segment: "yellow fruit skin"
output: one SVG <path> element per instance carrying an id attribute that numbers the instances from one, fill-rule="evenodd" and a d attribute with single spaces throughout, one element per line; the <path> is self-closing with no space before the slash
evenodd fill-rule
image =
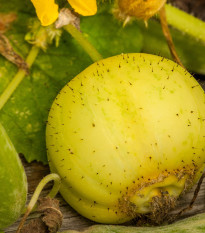
<path id="1" fill-rule="evenodd" d="M 186 71 L 178 65 L 171 61 L 158 56 L 143 54 L 124 54 L 105 59 L 93 64 L 78 75 L 62 89 L 56 98 L 49 113 L 46 136 L 48 155 L 51 171 L 59 174 L 63 180 L 61 194 L 68 203 L 82 215 L 97 222 L 108 223 L 121 223 L 133 218 L 138 214 L 150 213 L 151 209 L 151 203 L 154 196 L 160 196 L 162 192 L 168 192 L 169 197 L 177 198 L 184 190 L 193 185 L 199 177 L 204 167 L 205 157 L 204 147 L 205 133 L 205 98 L 203 90 L 195 79 Z"/>
<path id="2" fill-rule="evenodd" d="M 139 19 L 147 20 L 156 14 L 162 7 L 166 2 L 166 0 L 150 0 L 146 1 L 142 0 L 119 0 L 117 1 L 118 3 L 119 9 L 122 14 L 129 16 L 133 16 Z"/>

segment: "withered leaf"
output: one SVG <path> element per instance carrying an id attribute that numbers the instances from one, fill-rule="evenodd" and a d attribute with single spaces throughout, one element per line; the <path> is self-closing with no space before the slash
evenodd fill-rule
<path id="1" fill-rule="evenodd" d="M 7 29 L 8 30 L 9 27 L 12 22 L 16 20 L 16 15 L 15 13 L 11 13 L 7 14 L 0 13 L 0 33 L 4 33 Z"/>
<path id="2" fill-rule="evenodd" d="M 3 56 L 8 60 L 16 65 L 20 68 L 26 71 L 27 74 L 29 70 L 29 69 L 27 64 L 22 57 L 15 52 L 7 37 L 4 34 L 0 33 L 0 54 Z"/>
<path id="3" fill-rule="evenodd" d="M 41 198 L 38 202 L 39 204 L 37 210 L 40 214 L 40 217 L 32 220 L 26 225 L 21 229 L 21 233 L 56 233 L 60 228 L 62 224 L 63 215 L 62 214 L 59 207 L 59 202 L 57 199 L 53 199 L 49 197 L 43 197 L 45 198 Z"/>

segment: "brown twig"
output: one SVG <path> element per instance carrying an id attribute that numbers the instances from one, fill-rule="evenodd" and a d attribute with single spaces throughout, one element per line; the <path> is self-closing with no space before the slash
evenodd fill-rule
<path id="1" fill-rule="evenodd" d="M 160 20 L 161 25 L 163 33 L 167 41 L 167 43 L 169 47 L 171 54 L 175 62 L 177 63 L 184 68 L 184 67 L 176 51 L 172 38 L 168 25 L 167 21 L 166 14 L 165 6 L 163 6 L 160 10 L 159 12 Z"/>
<path id="2" fill-rule="evenodd" d="M 23 226 L 27 218 L 32 210 L 33 209 L 27 209 L 27 210 L 22 219 L 17 229 L 16 233 L 20 233 L 22 228 L 23 228 Z"/>
<path id="3" fill-rule="evenodd" d="M 195 190 L 194 195 L 188 207 L 185 208 L 180 211 L 177 215 L 180 216 L 185 212 L 192 209 L 193 206 L 200 190 L 202 182 L 205 176 L 205 173 L 203 173 L 199 181 Z"/>
<path id="4" fill-rule="evenodd" d="M 184 213 L 192 209 L 197 197 L 201 187 L 201 185 L 205 176 L 205 172 L 204 172 L 199 180 L 199 181 L 195 190 L 194 193 L 193 197 L 188 207 L 187 207 L 183 209 L 173 216 L 171 218 L 169 222 L 171 223 L 172 222 L 178 218 Z"/>

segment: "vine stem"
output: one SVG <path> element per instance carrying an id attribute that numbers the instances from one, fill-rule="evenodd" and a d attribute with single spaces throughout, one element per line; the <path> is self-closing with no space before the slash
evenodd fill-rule
<path id="1" fill-rule="evenodd" d="M 169 221 L 167 222 L 172 223 L 181 216 L 181 215 L 190 210 L 193 208 L 194 204 L 199 193 L 200 189 L 202 185 L 202 183 L 205 177 L 205 171 L 200 178 L 198 182 L 197 186 L 194 192 L 194 194 L 190 203 L 188 206 L 189 207 L 186 207 L 176 214 L 170 217 Z"/>
<path id="2" fill-rule="evenodd" d="M 159 12 L 160 21 L 163 33 L 167 42 L 169 49 L 174 60 L 174 61 L 184 68 L 184 67 L 176 51 L 173 41 L 168 25 L 166 15 L 166 10 L 164 5 Z"/>
<path id="3" fill-rule="evenodd" d="M 37 201 L 41 192 L 47 183 L 51 181 L 54 181 L 54 184 L 52 189 L 48 195 L 49 197 L 54 198 L 58 192 L 60 188 L 61 183 L 61 179 L 60 176 L 54 173 L 52 173 L 43 178 L 38 185 L 28 205 L 25 213 L 20 223 L 16 232 L 16 233 L 20 233 L 21 230 L 28 216 L 36 204 Z"/>
<path id="4" fill-rule="evenodd" d="M 205 23 L 201 20 L 179 9 L 168 4 L 165 5 L 167 20 L 168 24 L 181 31 L 187 33 L 187 34 L 192 36 L 205 42 Z"/>
<path id="5" fill-rule="evenodd" d="M 10 97 L 19 85 L 25 76 L 26 74 L 25 70 L 21 69 L 20 68 L 12 80 L 1 95 L 0 98 L 0 110 L 2 109 Z M 26 59 L 26 63 L 27 63 L 29 68 L 31 67 L 35 60 L 39 52 L 40 48 L 34 45 L 31 49 Z"/>
<path id="6" fill-rule="evenodd" d="M 83 35 L 76 27 L 70 24 L 69 24 L 65 26 L 64 25 L 64 29 L 71 34 L 74 39 L 78 42 L 87 53 L 94 62 L 101 60 L 103 57 L 101 55 L 93 46 Z"/>

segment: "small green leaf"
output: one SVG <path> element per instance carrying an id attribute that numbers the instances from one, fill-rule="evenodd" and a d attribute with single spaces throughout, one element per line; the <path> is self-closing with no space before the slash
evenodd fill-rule
<path id="1" fill-rule="evenodd" d="M 22 164 L 17 153 L 6 132 L 3 126 L 0 123 L 0 182 L 0 229 L 3 229 L 16 221 L 22 213 L 25 206 L 27 194 L 27 184 L 26 175 Z"/>
<path id="2" fill-rule="evenodd" d="M 123 28 L 121 23 L 114 18 L 114 16 L 109 13 L 108 14 L 108 10 L 103 10 L 96 16 L 92 17 L 82 18 L 81 24 L 81 28 L 84 34 L 95 48 L 100 51 L 104 58 L 111 56 L 117 55 L 120 53 L 133 53 L 138 52 L 141 50 L 143 43 L 143 38 L 139 27 L 136 23 L 130 24 Z"/>

